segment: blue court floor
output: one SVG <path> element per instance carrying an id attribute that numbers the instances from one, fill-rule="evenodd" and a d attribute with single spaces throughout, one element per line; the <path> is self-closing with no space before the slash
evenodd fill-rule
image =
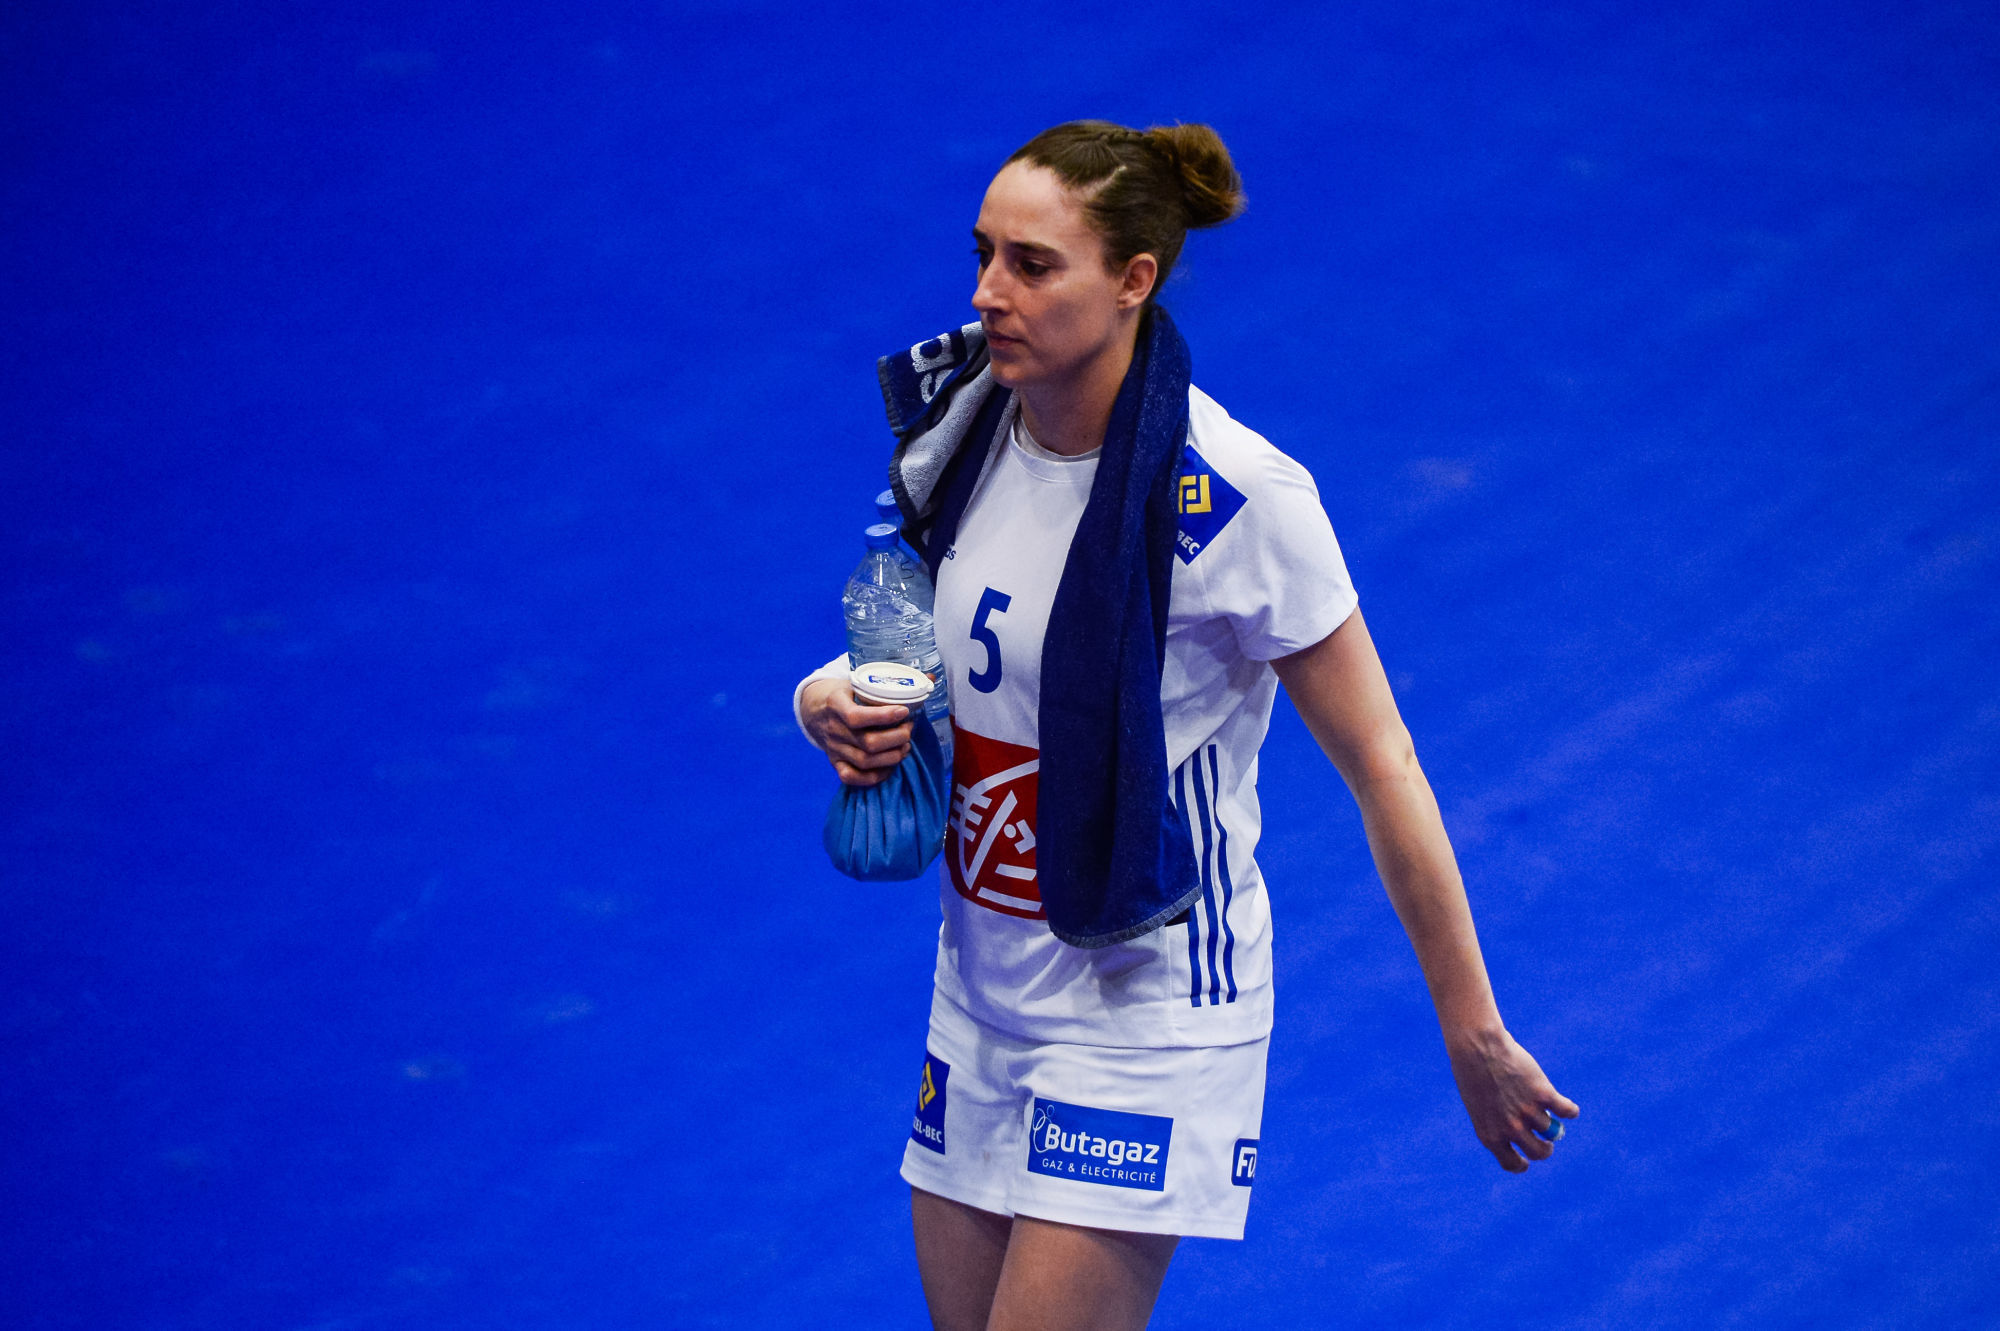
<path id="1" fill-rule="evenodd" d="M 987 178 L 1035 130 L 1075 116 L 1212 122 L 1243 169 L 1251 211 L 1191 244 L 1169 296 L 1202 388 L 1313 471 L 1463 863 L 1504 1016 L 1583 1113 L 1551 1166 L 1505 1177 L 1470 1136 L 1414 962 L 1373 875 L 1350 799 L 1282 701 L 1261 769 L 1280 997 L 1249 1238 L 1182 1246 L 1155 1327 L 1988 1328 L 2000 1323 L 2000 17 L 1990 4 L 1340 5 L 929 8 L 865 4 L 21 1 L 2 15 L 0 647 L 0 1323 L 25 1329 L 923 1327 L 898 1162 L 919 1075 L 937 905 L 933 884 L 855 885 L 829 870 L 817 840 L 833 777 L 790 720 L 791 683 L 838 648 L 838 595 L 888 456 L 872 360 L 970 317 L 969 229 Z"/>

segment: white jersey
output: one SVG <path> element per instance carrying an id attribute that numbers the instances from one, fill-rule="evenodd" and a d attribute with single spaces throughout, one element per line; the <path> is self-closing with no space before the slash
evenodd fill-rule
<path id="1" fill-rule="evenodd" d="M 1188 815 L 1203 892 L 1184 919 L 1122 944 L 1085 950 L 1062 943 L 1047 929 L 1038 886 L 1036 843 L 1041 652 L 1048 615 L 1096 471 L 1097 457 L 1065 458 L 1043 450 L 1008 422 L 1009 443 L 989 462 L 939 570 L 935 604 L 936 637 L 947 674 L 955 734 L 954 799 L 944 852 L 936 988 L 981 1022 L 1025 1039 L 1135 1048 L 1206 1047 L 1255 1040 L 1268 1033 L 1272 1008 L 1270 911 L 1254 854 L 1261 828 L 1255 774 L 1278 683 L 1269 661 L 1320 642 L 1347 618 L 1357 600 L 1310 474 L 1191 387 L 1189 444 L 1180 485 L 1180 529 L 1173 573 L 1162 695 L 1171 798 Z"/>

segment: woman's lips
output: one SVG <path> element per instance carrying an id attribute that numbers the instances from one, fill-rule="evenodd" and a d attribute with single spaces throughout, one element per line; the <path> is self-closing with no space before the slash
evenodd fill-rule
<path id="1" fill-rule="evenodd" d="M 1021 339 L 997 333 L 987 329 L 985 335 L 990 346 L 1003 349 L 1020 345 Z"/>

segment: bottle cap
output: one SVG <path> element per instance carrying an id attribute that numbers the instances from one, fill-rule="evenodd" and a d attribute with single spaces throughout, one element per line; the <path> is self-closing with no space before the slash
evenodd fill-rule
<path id="1" fill-rule="evenodd" d="M 866 528 L 864 535 L 867 547 L 871 551 L 895 549 L 901 534 L 896 526 L 886 523 L 877 523 Z"/>
<path id="2" fill-rule="evenodd" d="M 893 490 L 884 489 L 876 497 L 874 502 L 880 521 L 900 525 L 901 515 Z"/>
<path id="3" fill-rule="evenodd" d="M 855 694 L 864 701 L 880 705 L 896 705 L 913 706 L 929 697 L 936 683 L 929 675 L 913 667 L 891 662 L 869 662 L 854 667 L 849 673 L 850 684 Z"/>

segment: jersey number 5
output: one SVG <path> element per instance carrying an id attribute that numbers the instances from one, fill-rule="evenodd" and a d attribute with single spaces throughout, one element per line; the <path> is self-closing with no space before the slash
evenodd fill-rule
<path id="1" fill-rule="evenodd" d="M 970 628 L 970 638 L 986 647 L 987 662 L 983 670 L 968 672 L 967 681 L 973 688 L 983 693 L 992 693 L 1000 684 L 1003 670 L 1000 643 L 993 629 L 987 623 L 990 614 L 1006 612 L 1011 602 L 1011 596 L 988 586 L 983 593 Z"/>

